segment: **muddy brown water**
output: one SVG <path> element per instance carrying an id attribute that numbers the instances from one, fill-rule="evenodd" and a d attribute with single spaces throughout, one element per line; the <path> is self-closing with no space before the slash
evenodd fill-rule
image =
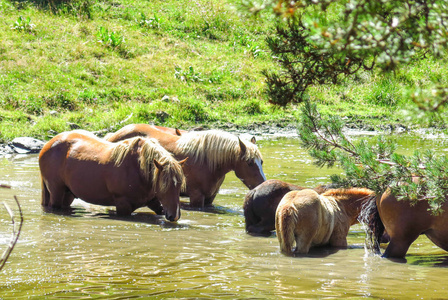
<path id="1" fill-rule="evenodd" d="M 182 210 L 182 216 L 178 223 L 167 223 L 163 217 L 154 216 L 149 209 L 140 209 L 131 217 L 118 220 L 107 207 L 93 206 L 76 199 L 72 215 L 60 215 L 43 212 L 40 205 L 40 181 L 36 155 L 0 157 L 0 183 L 12 185 L 12 190 L 0 190 L 2 198 L 13 208 L 12 196 L 17 195 L 22 205 L 25 221 L 20 239 L 5 267 L 0 273 L 0 299 L 130 299 L 135 298 L 152 299 L 181 298 L 220 299 L 275 299 L 316 298 L 323 299 L 350 298 L 423 299 L 448 297 L 448 253 L 435 246 L 425 237 L 420 237 L 409 250 L 406 263 L 394 262 L 369 253 L 364 249 L 365 234 L 361 225 L 353 226 L 348 237 L 349 250 L 314 249 L 309 255 L 298 257 L 286 257 L 280 253 L 276 236 L 256 237 L 245 234 L 242 205 L 247 189 L 232 173 L 228 175 L 216 200 L 214 209 L 204 211 Z M 266 138 L 258 142 L 264 157 L 264 168 L 266 176 L 309 187 L 329 182 L 329 175 L 340 170 L 319 169 L 312 165 L 312 160 L 300 146 L 297 138 Z M 417 148 L 430 148 L 443 152 L 446 147 L 443 138 L 426 138 L 400 137 L 400 146 L 405 152 Z M 11 236 L 11 223 L 5 210 L 0 206 L 0 248 L 5 250 Z"/>

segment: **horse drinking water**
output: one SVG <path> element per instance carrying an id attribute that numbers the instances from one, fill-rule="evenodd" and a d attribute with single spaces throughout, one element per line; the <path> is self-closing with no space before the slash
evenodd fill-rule
<path id="1" fill-rule="evenodd" d="M 280 180 L 271 179 L 262 183 L 247 193 L 245 197 L 243 207 L 247 232 L 252 234 L 263 235 L 270 235 L 271 231 L 275 230 L 275 218 L 277 206 L 285 194 L 294 190 L 302 190 L 307 188 L 288 183 Z M 320 185 L 312 189 L 320 194 L 326 191 L 328 187 Z"/>
<path id="2" fill-rule="evenodd" d="M 181 160 L 188 157 L 187 161 L 183 166 L 184 173 L 186 178 L 186 189 L 183 193 L 190 197 L 190 206 L 200 208 L 212 204 L 227 173 L 233 170 L 238 177 L 250 190 L 266 180 L 262 167 L 262 157 L 258 148 L 255 144 L 255 137 L 248 141 L 244 141 L 232 134 L 217 130 L 191 131 L 178 136 L 166 133 L 156 129 L 152 125 L 140 124 L 132 124 L 124 127 L 113 134 L 106 137 L 108 141 L 113 142 L 136 136 L 152 137 L 157 139 L 161 145 L 174 155 L 176 159 Z"/>
<path id="3" fill-rule="evenodd" d="M 181 164 L 155 140 L 138 137 L 117 143 L 111 143 L 98 138 L 90 134 L 73 131 L 59 134 L 46 143 L 39 155 L 39 164 L 42 182 L 42 206 L 52 208 L 69 208 L 75 197 L 79 198 L 89 203 L 108 206 L 116 206 L 117 215 L 129 215 L 137 208 L 147 206 L 160 215 L 163 211 L 167 220 L 176 221 L 180 216 L 180 205 L 179 196 L 184 180 Z"/>
<path id="4" fill-rule="evenodd" d="M 276 213 L 276 229 L 281 251 L 287 255 L 296 254 L 308 254 L 310 247 L 329 245 L 333 247 L 347 247 L 347 236 L 351 225 L 358 223 L 358 218 L 363 204 L 375 195 L 373 191 L 363 188 L 352 188 L 350 189 L 331 189 L 320 195 L 314 190 L 308 189 L 297 191 L 292 191 L 286 194 L 279 203 Z M 294 243 L 296 246 L 293 251 Z"/>

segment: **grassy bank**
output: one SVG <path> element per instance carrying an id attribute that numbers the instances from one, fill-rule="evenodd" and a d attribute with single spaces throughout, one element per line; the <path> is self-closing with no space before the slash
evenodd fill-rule
<path id="1" fill-rule="evenodd" d="M 264 38 L 272 31 L 272 21 L 269 16 L 255 19 L 238 15 L 232 5 L 237 1 L 198 0 L 194 1 L 150 1 L 126 0 L 104 1 L 75 0 L 70 2 L 22 1 L 13 2 L 0 0 L 0 142 L 8 141 L 17 136 L 31 136 L 44 139 L 56 133 L 77 127 L 93 131 L 120 126 L 126 123 L 151 123 L 182 128 L 189 128 L 205 124 L 215 128 L 230 123 L 241 125 L 266 122 L 288 122 L 297 116 L 297 106 L 280 108 L 270 104 L 264 94 L 264 79 L 260 71 L 278 67 L 271 62 Z M 435 78 L 441 82 L 447 82 L 447 60 L 434 60 L 429 58 L 422 62 L 417 62 L 395 76 L 366 72 L 349 78 L 340 85 L 310 88 L 310 98 L 319 102 L 324 112 L 333 113 L 355 119 L 375 120 L 370 122 L 406 122 L 405 116 L 396 112 L 409 105 L 409 98 L 404 92 L 407 85 L 427 86 L 429 78 Z"/>

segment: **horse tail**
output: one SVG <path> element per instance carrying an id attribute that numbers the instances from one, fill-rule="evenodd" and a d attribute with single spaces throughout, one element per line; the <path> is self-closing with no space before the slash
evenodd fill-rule
<path id="1" fill-rule="evenodd" d="M 279 205 L 278 210 L 277 208 L 275 223 L 277 235 L 280 245 L 280 249 L 283 253 L 288 255 L 292 255 L 293 250 L 292 250 L 295 243 L 295 237 L 294 230 L 296 226 L 297 222 L 297 211 L 295 207 L 291 204 L 287 204 L 285 205 Z"/>
<path id="2" fill-rule="evenodd" d="M 243 206 L 246 228 L 246 232 L 250 232 L 248 230 L 250 226 L 257 223 L 257 219 L 254 213 L 253 212 L 253 203 L 255 191 L 255 189 L 252 189 L 246 194 Z"/>
<path id="3" fill-rule="evenodd" d="M 48 189 L 42 177 L 41 179 L 41 184 L 42 194 L 41 205 L 47 207 L 45 206 L 49 206 L 50 196 L 49 190 Z"/>
<path id="4" fill-rule="evenodd" d="M 361 218 L 360 222 L 361 222 L 367 225 L 367 245 L 368 249 L 372 249 L 376 254 L 381 254 L 380 247 L 380 243 L 382 238 L 385 231 L 384 225 L 380 217 L 378 209 L 376 200 L 377 196 L 373 196 L 366 201 L 363 206 L 362 213 L 360 214 Z"/>

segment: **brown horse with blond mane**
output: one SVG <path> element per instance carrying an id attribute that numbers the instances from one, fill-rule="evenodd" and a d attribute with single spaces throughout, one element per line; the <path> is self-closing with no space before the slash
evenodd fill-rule
<path id="1" fill-rule="evenodd" d="M 446 201 L 442 206 L 443 212 L 439 214 L 435 215 L 431 213 L 429 203 L 425 200 L 420 200 L 415 205 L 405 199 L 399 201 L 390 191 L 386 191 L 382 196 L 371 200 L 371 206 L 366 206 L 370 210 L 366 213 L 371 216 L 369 224 L 370 232 L 374 245 L 375 250 L 380 253 L 379 243 L 385 230 L 390 237 L 390 241 L 382 256 L 388 258 L 404 258 L 410 246 L 421 234 L 425 234 L 434 244 L 448 252 L 448 204 Z"/>
<path id="2" fill-rule="evenodd" d="M 352 188 L 350 189 L 331 189 L 320 195 L 314 190 L 308 189 L 297 191 L 292 191 L 286 194 L 280 202 L 276 212 L 276 229 L 281 251 L 287 255 L 298 254 L 307 254 L 311 247 L 328 245 L 334 247 L 347 248 L 347 237 L 350 227 L 358 222 L 358 218 L 362 205 L 375 195 L 373 191 L 363 188 Z M 293 251 L 294 243 L 296 247 Z"/>
<path id="3" fill-rule="evenodd" d="M 138 137 L 117 143 L 111 143 L 98 138 L 91 134 L 86 134 L 79 131 L 72 131 L 59 134 L 46 143 L 39 155 L 39 161 L 42 183 L 42 206 L 49 208 L 69 208 L 75 197 L 96 205 L 116 206 L 117 215 L 129 215 L 137 208 L 147 206 L 160 215 L 163 211 L 168 220 L 175 221 L 180 218 L 180 206 L 179 195 L 185 181 L 182 170 L 181 163 L 174 159 L 171 154 L 158 144 L 157 140 Z"/>
<path id="4" fill-rule="evenodd" d="M 145 124 L 130 124 L 105 138 L 109 141 L 114 142 L 136 136 L 142 136 L 156 138 L 163 147 L 173 154 L 176 159 L 181 160 L 188 157 L 187 161 L 183 166 L 184 173 L 186 178 L 186 189 L 183 193 L 190 197 L 190 206 L 200 208 L 212 204 L 224 180 L 227 173 L 233 170 L 238 177 L 250 190 L 266 180 L 262 167 L 262 157 L 253 137 L 251 141 L 244 141 L 232 134 L 217 130 L 191 131 L 178 136 L 163 132 Z"/>
<path id="5" fill-rule="evenodd" d="M 246 226 L 246 231 L 251 234 L 262 235 L 270 235 L 271 231 L 275 230 L 275 220 L 276 210 L 280 201 L 286 193 L 296 190 L 302 190 L 307 188 L 282 181 L 274 179 L 270 179 L 262 183 L 247 193 L 244 200 L 243 208 Z M 329 189 L 325 186 L 321 185 L 312 189 L 320 194 Z"/>

